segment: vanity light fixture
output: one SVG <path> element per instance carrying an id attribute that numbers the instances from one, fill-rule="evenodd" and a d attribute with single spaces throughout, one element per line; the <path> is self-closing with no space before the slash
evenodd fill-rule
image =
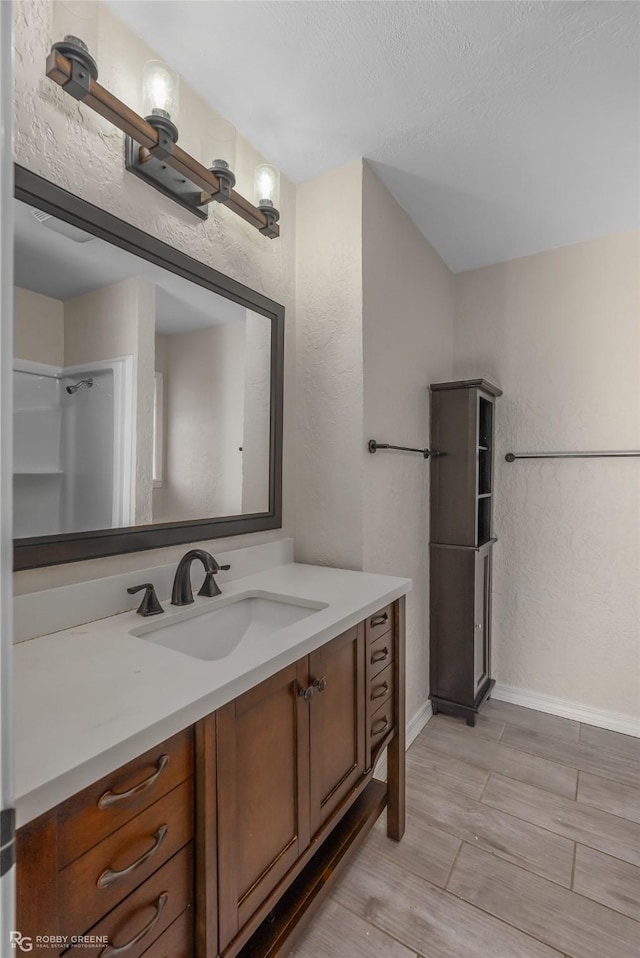
<path id="1" fill-rule="evenodd" d="M 214 201 L 222 203 L 268 238 L 279 237 L 278 210 L 279 171 L 267 164 L 261 164 L 256 170 L 255 182 L 265 187 L 256 206 L 235 190 L 235 179 L 227 156 L 212 156 L 209 168 L 177 146 L 178 135 L 177 116 L 179 89 L 179 77 L 168 64 L 155 60 L 145 64 L 143 84 L 144 117 L 139 115 L 98 83 L 98 68 L 85 43 L 75 36 L 67 35 L 64 40 L 53 44 L 46 66 L 46 75 L 70 95 L 92 109 L 125 133 L 125 167 L 131 172 L 202 219 L 207 219 L 209 204 Z"/>
<path id="2" fill-rule="evenodd" d="M 279 204 L 280 180 L 279 170 L 272 165 L 264 163 L 257 165 L 254 176 L 254 183 L 255 205 L 265 215 L 272 225 L 278 222 L 279 212 L 277 208 Z"/>

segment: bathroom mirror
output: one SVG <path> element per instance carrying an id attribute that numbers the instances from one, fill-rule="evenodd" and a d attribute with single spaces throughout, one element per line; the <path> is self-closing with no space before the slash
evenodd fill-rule
<path id="1" fill-rule="evenodd" d="M 14 265 L 15 285 L 14 415 L 14 526 L 15 568 L 20 569 L 275 528 L 281 526 L 283 307 L 18 166 L 16 176 Z"/>

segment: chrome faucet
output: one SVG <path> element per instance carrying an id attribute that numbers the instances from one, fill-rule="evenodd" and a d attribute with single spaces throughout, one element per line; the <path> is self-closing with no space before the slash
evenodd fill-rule
<path id="1" fill-rule="evenodd" d="M 230 569 L 230 565 L 219 565 L 216 559 L 209 553 L 200 549 L 194 549 L 186 553 L 179 561 L 174 580 L 172 592 L 171 604 L 181 606 L 193 603 L 194 599 L 192 591 L 190 574 L 192 562 L 197 559 L 202 562 L 205 572 L 205 578 L 197 595 L 212 597 L 220 595 L 221 591 L 214 577 L 217 572 Z"/>

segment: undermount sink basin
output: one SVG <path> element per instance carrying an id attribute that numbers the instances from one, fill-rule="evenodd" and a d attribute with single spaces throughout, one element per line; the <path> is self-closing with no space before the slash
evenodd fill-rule
<path id="1" fill-rule="evenodd" d="M 227 657 L 245 640 L 261 640 L 327 607 L 324 603 L 259 592 L 253 592 L 234 596 L 213 599 L 211 607 L 198 605 L 172 615 L 170 620 L 157 620 L 132 630 L 130 634 L 201 660 L 217 660 Z"/>

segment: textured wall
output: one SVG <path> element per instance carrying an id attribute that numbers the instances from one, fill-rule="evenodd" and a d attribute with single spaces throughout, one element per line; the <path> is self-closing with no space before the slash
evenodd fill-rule
<path id="1" fill-rule="evenodd" d="M 155 297 L 155 285 L 144 279 L 134 277 L 64 301 L 64 366 L 70 366 L 129 356 L 133 356 L 135 373 L 135 397 L 134 401 L 136 434 L 135 471 L 135 505 L 134 524 L 144 524 L 152 521 L 152 475 Z"/>
<path id="2" fill-rule="evenodd" d="M 14 356 L 23 359 L 58 366 L 64 365 L 64 306 L 62 301 L 18 287 L 14 287 L 15 307 Z"/>
<path id="3" fill-rule="evenodd" d="M 216 206 L 205 224 L 123 170 L 123 135 L 91 111 L 71 99 L 44 76 L 45 60 L 54 36 L 54 9 L 58 18 L 63 5 L 46 0 L 23 0 L 15 5 L 15 98 L 16 104 L 15 161 L 68 190 L 126 220 L 175 247 L 283 304 L 286 308 L 284 498 L 284 533 L 293 531 L 294 431 L 293 394 L 295 375 L 294 272 L 295 226 L 295 191 L 284 178 L 281 185 L 282 234 L 279 240 L 269 241 L 229 211 Z M 139 109 L 143 64 L 155 53 L 115 18 L 104 4 L 100 4 L 98 55 L 101 80 L 115 95 Z M 17 589 L 23 591 L 118 571 L 125 560 L 119 557 L 18 575 Z M 203 159 L 201 135 L 213 113 L 199 96 L 183 83 L 179 121 L 181 145 Z M 253 169 L 260 155 L 239 135 L 237 153 L 238 189 L 251 197 Z M 281 533 L 266 533 L 240 540 L 242 544 L 270 540 Z M 142 553 L 126 562 L 146 566 L 149 556 Z"/>
<path id="4" fill-rule="evenodd" d="M 270 399 L 270 386 L 271 334 L 270 325 L 263 316 L 247 310 L 245 328 L 244 377 L 244 416 L 242 446 L 242 513 L 266 511 L 268 506 L 269 442 L 271 404 Z"/>
<path id="5" fill-rule="evenodd" d="M 297 474 L 296 559 L 351 569 L 362 569 L 363 465 L 362 246 L 362 163 L 358 161 L 300 186 L 297 195 L 298 238 L 296 283 L 297 301 Z"/>
<path id="6" fill-rule="evenodd" d="M 496 546 L 494 585 L 494 664 L 498 682 L 617 712 L 638 714 L 640 703 L 640 464 L 638 460 L 503 461 L 506 451 L 640 449 L 640 339 L 638 275 L 639 251 L 638 233 L 627 232 L 456 276 L 455 368 L 458 378 L 483 375 L 496 380 L 506 391 L 497 408 Z"/>
<path id="7" fill-rule="evenodd" d="M 187 333 L 163 336 L 166 359 L 164 386 L 164 402 L 166 418 L 165 445 L 167 464 L 163 479 L 162 496 L 153 497 L 159 508 L 153 518 L 157 522 L 201 517 L 208 515 L 228 516 L 240 514 L 242 501 L 242 458 L 237 448 L 243 443 L 245 323 L 237 321 Z"/>
<path id="8" fill-rule="evenodd" d="M 453 357 L 453 275 L 373 172 L 365 164 L 363 183 L 363 335 L 364 357 L 364 438 L 420 447 L 429 445 L 429 383 L 451 378 Z M 364 570 L 412 577 L 415 587 L 407 598 L 407 714 L 411 718 L 427 699 L 429 687 L 428 659 L 429 637 L 428 575 L 429 571 L 429 464 L 420 455 L 380 451 L 373 456 L 365 452 L 364 480 L 363 565 Z"/>

